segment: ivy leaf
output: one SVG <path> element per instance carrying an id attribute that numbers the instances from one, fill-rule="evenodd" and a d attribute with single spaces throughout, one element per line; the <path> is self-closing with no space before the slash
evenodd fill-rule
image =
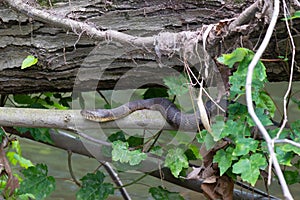
<path id="1" fill-rule="evenodd" d="M 284 176 L 286 181 L 288 185 L 292 185 L 293 184 L 298 183 L 300 182 L 300 178 L 299 173 L 297 170 L 293 171 L 289 170 L 285 170 L 284 172 Z"/>
<path id="2" fill-rule="evenodd" d="M 290 20 L 300 18 L 300 11 L 296 11 L 292 16 L 286 18 L 282 18 L 281 20 L 286 21 L 286 20 Z"/>
<path id="3" fill-rule="evenodd" d="M 136 165 L 147 158 L 147 155 L 139 150 L 133 150 L 131 151 L 128 149 L 129 145 L 127 142 L 117 141 L 116 141 L 112 143 L 112 149 L 113 147 L 112 154 L 112 160 L 115 161 L 119 161 L 122 163 L 128 163 L 131 165 Z"/>
<path id="4" fill-rule="evenodd" d="M 13 97 L 15 102 L 19 104 L 31 105 L 29 104 L 33 103 L 33 100 L 29 95 L 23 94 L 14 94 Z"/>
<path id="5" fill-rule="evenodd" d="M 17 165 L 15 164 L 19 163 L 21 167 L 27 169 L 29 167 L 34 166 L 31 161 L 23 157 L 17 153 L 15 152 L 9 152 L 8 151 L 7 156 L 10 162 L 14 165 Z"/>
<path id="6" fill-rule="evenodd" d="M 237 140 L 237 138 L 243 138 L 251 135 L 250 130 L 248 126 L 245 126 L 245 124 L 242 120 L 237 121 L 229 120 L 225 123 L 225 126 L 221 134 L 221 138 L 228 137 L 229 137 L 234 140 Z"/>
<path id="7" fill-rule="evenodd" d="M 188 150 L 192 153 L 195 158 L 195 161 L 197 159 L 201 159 L 202 157 L 199 151 L 199 147 L 193 144 L 191 144 L 190 143 L 189 148 Z"/>
<path id="8" fill-rule="evenodd" d="M 127 141 L 129 145 L 129 147 L 137 147 L 143 145 L 144 141 L 144 138 L 141 137 L 131 136 L 127 139 Z"/>
<path id="9" fill-rule="evenodd" d="M 26 159 L 27 158 L 22 157 L 22 153 L 19 141 L 17 140 L 11 142 L 12 144 L 12 149 L 16 151 L 11 151 L 7 152 L 7 156 L 10 162 L 14 165 L 16 165 L 18 163 L 22 168 L 26 168 L 33 166 L 33 165 L 30 160 Z"/>
<path id="10" fill-rule="evenodd" d="M 178 178 L 179 175 L 182 170 L 182 169 L 187 168 L 189 167 L 188 162 L 188 160 L 185 154 L 184 155 L 184 150 L 180 148 L 171 148 L 173 149 L 169 149 L 165 160 L 164 166 L 170 168 L 171 172 L 174 176 L 174 177 Z"/>
<path id="11" fill-rule="evenodd" d="M 169 191 L 165 189 L 160 186 L 156 187 L 153 187 L 149 189 L 149 192 L 154 199 L 157 200 L 184 200 L 184 199 L 179 193 L 175 192 L 169 192 Z"/>
<path id="12" fill-rule="evenodd" d="M 169 96 L 175 95 L 180 96 L 186 94 L 188 91 L 188 85 L 189 81 L 187 79 L 184 75 L 180 74 L 179 77 L 169 76 L 170 77 L 165 77 L 163 80 L 165 84 L 166 85 L 167 85 L 169 89 L 168 92 Z"/>
<path id="13" fill-rule="evenodd" d="M 110 183 L 103 183 L 105 176 L 102 172 L 98 171 L 97 170 L 96 174 L 89 173 L 79 180 L 83 181 L 82 182 L 82 186 L 78 192 L 76 194 L 76 199 L 79 200 L 102 200 L 107 198 L 110 194 L 114 194 L 114 189 L 112 184 Z"/>
<path id="14" fill-rule="evenodd" d="M 300 155 L 300 148 L 290 144 L 285 144 L 281 146 L 281 150 L 282 150 L 286 152 L 293 152 L 299 155 Z M 299 143 L 299 139 L 297 140 L 294 141 Z"/>
<path id="15" fill-rule="evenodd" d="M 41 141 L 46 143 L 53 144 L 53 142 L 50 136 L 50 132 L 49 134 L 50 129 L 48 128 L 30 128 L 16 127 L 16 128 L 20 133 L 24 133 L 28 131 L 29 131 L 33 138 L 37 141 Z"/>
<path id="16" fill-rule="evenodd" d="M 163 150 L 161 146 L 154 146 L 156 147 L 152 147 L 150 151 L 150 153 L 154 154 L 155 155 L 162 156 L 163 154 Z"/>
<path id="17" fill-rule="evenodd" d="M 293 131 L 293 132 L 296 136 L 296 137 L 300 138 L 300 120 L 297 120 L 291 123 L 291 127 Z"/>
<path id="18" fill-rule="evenodd" d="M 260 169 L 264 169 L 267 165 L 267 163 L 263 155 L 257 153 L 252 155 L 251 154 L 250 158 L 246 157 L 241 159 L 236 163 L 232 166 L 233 168 L 232 172 L 236 174 L 241 174 L 241 177 L 243 181 L 247 181 L 248 182 L 253 186 L 254 186 L 260 174 Z"/>
<path id="19" fill-rule="evenodd" d="M 125 142 L 126 140 L 125 135 L 123 131 L 117 131 L 117 132 L 112 134 L 108 137 L 108 141 L 112 142 L 120 140 L 120 141 Z"/>
<path id="20" fill-rule="evenodd" d="M 233 149 L 232 147 L 228 147 L 226 150 L 226 151 L 223 149 L 218 150 L 215 155 L 213 159 L 214 164 L 215 163 L 218 163 L 218 166 L 220 170 L 220 176 L 221 176 L 231 167 L 232 163 L 232 161 L 237 159 L 236 157 L 232 155 Z"/>
<path id="21" fill-rule="evenodd" d="M 279 146 L 275 148 L 276 154 L 276 156 L 278 160 L 279 164 L 280 164 L 288 166 L 292 166 L 292 163 L 291 162 L 294 157 L 294 153 L 289 151 L 287 152 L 281 149 L 282 147 L 283 146 Z"/>
<path id="22" fill-rule="evenodd" d="M 214 139 L 211 134 L 206 134 L 204 139 L 204 143 L 207 150 L 210 150 L 214 146 L 216 142 L 215 143 Z"/>
<path id="23" fill-rule="evenodd" d="M 23 61 L 21 67 L 21 69 L 24 69 L 30 67 L 34 65 L 38 62 L 38 59 L 31 55 L 28 55 Z"/>
<path id="24" fill-rule="evenodd" d="M 215 142 L 219 141 L 222 137 L 221 138 L 221 134 L 224 128 L 224 121 L 223 117 L 217 117 L 216 121 L 212 126 L 212 135 Z"/>
<path id="25" fill-rule="evenodd" d="M 236 48 L 232 53 L 228 54 L 223 54 L 221 57 L 217 58 L 218 62 L 219 62 L 228 66 L 230 67 L 228 68 L 232 68 L 235 63 L 240 62 L 241 62 L 248 53 L 249 49 L 248 51 L 246 48 Z"/>
<path id="26" fill-rule="evenodd" d="M 274 103 L 270 96 L 266 93 L 262 91 L 262 92 L 259 93 L 259 96 L 256 102 L 255 102 L 257 107 L 265 109 L 269 112 L 270 117 L 272 117 L 273 119 L 276 109 L 275 105 Z"/>
<path id="27" fill-rule="evenodd" d="M 258 141 L 251 138 L 238 138 L 236 141 L 236 146 L 232 154 L 234 155 L 232 156 L 238 156 L 247 155 L 250 151 L 255 152 L 258 146 Z"/>
<path id="28" fill-rule="evenodd" d="M 55 179 L 51 176 L 47 176 L 48 172 L 47 166 L 43 164 L 38 164 L 35 166 L 33 166 L 23 170 L 21 172 L 24 176 L 24 178 L 20 185 L 20 188 L 18 192 L 20 194 L 33 194 L 35 197 L 35 199 L 43 199 L 47 197 L 52 192 L 55 190 Z"/>

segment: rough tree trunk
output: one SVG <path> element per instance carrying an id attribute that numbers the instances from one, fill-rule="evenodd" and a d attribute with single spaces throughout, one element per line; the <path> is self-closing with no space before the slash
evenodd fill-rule
<path id="1" fill-rule="evenodd" d="M 89 66 L 89 72 L 96 74 L 103 73 L 97 85 L 98 89 L 112 89 L 120 78 L 131 69 L 140 68 L 140 77 L 134 77 L 136 81 L 145 81 L 149 76 L 157 78 L 156 83 L 161 83 L 161 78 L 156 71 L 158 61 L 157 56 L 153 51 L 133 51 L 126 55 L 118 56 L 108 68 L 104 70 L 99 67 L 99 56 L 104 60 L 114 57 L 114 48 L 108 50 L 105 55 L 91 56 L 91 52 L 97 45 L 97 41 L 91 36 L 87 36 L 83 33 L 77 33 L 36 20 L 9 8 L 6 4 L 2 3 L 0 9 L 0 57 L 0 94 L 19 93 L 30 93 L 46 91 L 66 92 L 72 91 L 75 81 L 77 89 L 95 90 L 95 79 L 98 79 L 97 75 L 93 77 L 76 78 L 79 68 L 83 66 Z M 195 31 L 205 25 L 217 23 L 221 20 L 234 18 L 255 1 L 241 1 L 241 3 L 226 1 L 178 1 L 118 1 L 111 4 L 106 1 L 72 1 L 70 6 L 68 2 L 56 4 L 50 11 L 62 17 L 67 17 L 88 23 L 103 30 L 115 30 L 135 36 L 152 36 L 162 32 L 178 32 L 186 30 Z M 243 35 L 243 31 L 225 39 L 217 45 L 210 46 L 208 50 L 212 57 L 218 56 L 222 53 L 231 51 L 236 47 L 243 45 L 250 48 L 260 41 L 259 35 L 267 28 L 261 23 L 256 27 L 247 27 L 251 32 L 244 31 L 247 35 Z M 284 23 L 280 20 L 275 34 L 263 58 L 276 59 L 280 56 L 290 56 L 287 40 L 287 35 Z M 288 65 L 284 62 L 265 62 L 268 68 L 268 76 L 270 81 L 283 81 L 288 80 Z M 38 65 L 24 70 L 19 69 L 23 59 L 30 54 L 35 55 L 39 60 Z M 300 50 L 300 36 L 295 34 L 300 29 L 299 20 L 294 20 L 293 30 L 298 54 Z M 169 59 L 166 57 L 164 62 L 182 72 L 184 65 L 177 59 Z M 294 80 L 300 80 L 300 74 L 296 65 Z M 124 82 L 121 87 L 129 89 L 131 83 Z M 110 43 L 108 37 L 100 46 Z M 148 69 L 143 72 L 143 67 L 149 67 L 154 71 Z M 299 55 L 295 60 L 300 63 Z"/>

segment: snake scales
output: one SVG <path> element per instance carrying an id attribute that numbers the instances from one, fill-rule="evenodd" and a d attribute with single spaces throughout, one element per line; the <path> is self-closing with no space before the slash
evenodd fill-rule
<path id="1" fill-rule="evenodd" d="M 81 115 L 85 118 L 89 120 L 99 122 L 103 122 L 115 120 L 124 117 L 137 110 L 147 109 L 151 110 L 155 110 L 159 111 L 169 124 L 176 128 L 179 128 L 185 130 L 199 130 L 197 129 L 203 125 L 200 118 L 200 112 L 198 111 L 194 113 L 189 114 L 181 112 L 172 102 L 164 98 L 151 98 L 153 99 L 139 100 L 133 101 L 112 109 L 105 109 L 83 110 L 81 111 Z M 211 111 L 212 104 L 211 100 L 206 103 L 206 108 Z"/>

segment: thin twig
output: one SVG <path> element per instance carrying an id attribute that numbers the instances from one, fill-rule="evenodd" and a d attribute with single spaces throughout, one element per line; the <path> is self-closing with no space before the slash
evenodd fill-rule
<path id="1" fill-rule="evenodd" d="M 117 186 L 123 198 L 123 199 L 127 200 L 131 200 L 131 198 L 128 193 L 126 189 L 123 184 L 118 175 L 110 165 L 108 162 L 101 162 L 101 163 L 110 176 L 113 181 Z"/>
<path id="2" fill-rule="evenodd" d="M 81 184 L 77 179 L 73 171 L 72 164 L 72 158 L 71 160 L 72 156 L 72 152 L 71 150 L 67 150 L 68 156 L 68 166 L 70 174 L 73 180 L 77 186 L 81 187 Z"/>
<path id="3" fill-rule="evenodd" d="M 272 140 L 267 131 L 257 116 L 254 110 L 252 96 L 252 78 L 254 69 L 257 63 L 262 55 L 268 44 L 272 35 L 272 33 L 276 24 L 279 12 L 279 7 L 280 3 L 279 0 L 275 0 L 274 3 L 274 8 L 272 17 L 268 28 L 265 36 L 258 50 L 254 56 L 249 66 L 248 65 L 248 70 L 246 80 L 246 99 L 247 103 L 248 111 L 250 115 L 262 134 L 266 142 L 267 142 L 268 150 L 270 154 L 270 158 L 273 162 L 274 167 L 278 178 L 281 185 L 284 196 L 286 199 L 291 200 L 293 199 L 286 182 L 275 154 L 274 149 L 272 144 Z"/>
<path id="4" fill-rule="evenodd" d="M 98 89 L 96 90 L 97 92 L 103 99 L 106 103 L 107 105 L 111 106 L 111 105 L 103 93 Z"/>
<path id="5" fill-rule="evenodd" d="M 292 48 L 292 57 L 291 64 L 289 81 L 287 90 L 285 94 L 283 102 L 284 116 L 283 121 L 281 125 L 280 129 L 277 134 L 276 138 L 274 138 L 274 140 L 278 139 L 280 135 L 280 134 L 285 127 L 286 124 L 288 120 L 287 113 L 287 108 L 288 98 L 291 91 L 293 75 L 295 59 L 295 46 L 293 38 L 289 27 L 288 20 L 285 20 L 286 27 L 287 29 L 291 44 Z M 283 0 L 283 4 L 284 16 L 286 18 L 288 17 L 286 12 L 287 6 L 285 0 Z"/>
<path id="6" fill-rule="evenodd" d="M 285 139 L 278 139 L 273 142 L 275 143 L 287 143 L 297 147 L 300 148 L 300 143 L 295 142 L 291 140 Z"/>

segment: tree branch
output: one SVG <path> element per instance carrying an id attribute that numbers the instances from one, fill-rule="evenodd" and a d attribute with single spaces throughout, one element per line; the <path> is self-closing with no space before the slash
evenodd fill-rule
<path id="1" fill-rule="evenodd" d="M 11 7 L 20 12 L 37 20 L 59 27 L 71 30 L 78 33 L 82 33 L 84 32 L 88 35 L 97 39 L 104 40 L 112 40 L 117 41 L 123 43 L 128 43 L 138 47 L 153 46 L 154 42 L 154 37 L 137 37 L 133 36 L 120 32 L 112 30 L 102 31 L 97 28 L 90 25 L 86 23 L 77 21 L 69 18 L 67 18 L 51 13 L 45 9 L 43 10 L 38 9 L 25 3 L 21 0 L 5 0 Z"/>
<path id="2" fill-rule="evenodd" d="M 158 111 L 144 110 L 140 110 L 133 113 L 121 119 L 109 122 L 99 123 L 92 122 L 83 118 L 80 113 L 80 110 L 62 110 L 40 109 L 20 108 L 16 108 L 0 107 L 0 126 L 8 126 L 25 127 L 40 128 L 40 127 L 61 129 L 75 131 L 79 130 L 96 129 L 111 129 L 115 128 L 138 129 L 161 130 L 161 129 L 168 130 L 174 130 L 174 128 L 166 122 L 162 115 Z"/>

